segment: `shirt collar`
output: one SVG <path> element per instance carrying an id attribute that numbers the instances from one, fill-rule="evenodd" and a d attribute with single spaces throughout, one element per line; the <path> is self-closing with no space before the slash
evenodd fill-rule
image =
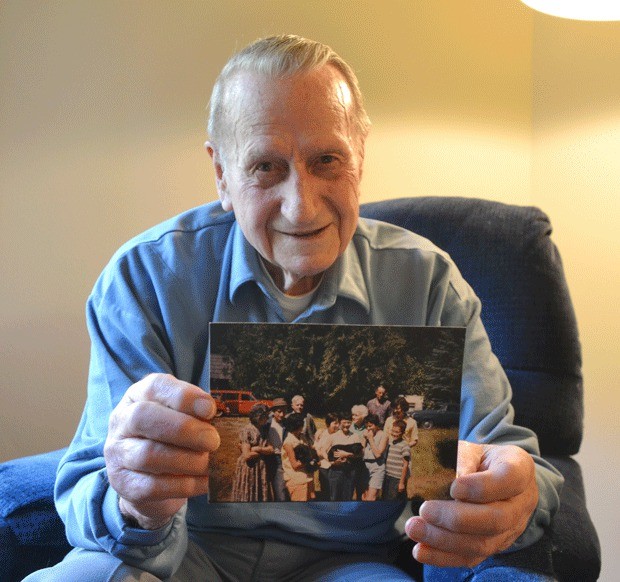
<path id="1" fill-rule="evenodd" d="M 321 286 L 313 304 L 316 308 L 327 308 L 333 305 L 338 297 L 345 297 L 359 303 L 368 314 L 370 310 L 369 295 L 359 258 L 354 242 L 355 236 L 345 251 L 325 274 Z M 265 281 L 265 275 L 259 261 L 259 256 L 256 250 L 252 247 L 243 234 L 239 225 L 235 222 L 232 231 L 232 253 L 229 292 L 229 300 L 233 303 L 237 291 L 245 284 L 254 281 L 266 296 L 273 300 L 269 295 Z"/>
<path id="2" fill-rule="evenodd" d="M 232 229 L 232 253 L 230 277 L 229 290 L 229 300 L 234 304 L 234 298 L 238 289 L 245 284 L 251 281 L 262 283 L 263 275 L 259 262 L 258 254 L 245 238 L 237 222 L 235 222 Z"/>

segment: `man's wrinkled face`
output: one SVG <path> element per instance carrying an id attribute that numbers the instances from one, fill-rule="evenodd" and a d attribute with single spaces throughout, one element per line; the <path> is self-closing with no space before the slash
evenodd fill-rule
<path id="1" fill-rule="evenodd" d="M 356 134 L 350 92 L 341 74 L 330 65 L 283 79 L 242 72 L 231 79 L 227 97 L 229 103 L 230 133 L 226 144 L 206 144 L 215 166 L 219 196 L 225 210 L 232 210 L 246 238 L 265 260 L 267 268 L 279 288 L 288 294 L 297 295 L 310 291 L 318 282 L 322 273 L 331 266 L 344 251 L 352 237 L 358 221 L 359 195 L 363 156 L 363 142 Z"/>
<path id="2" fill-rule="evenodd" d="M 383 402 L 386 396 L 386 390 L 384 387 L 380 386 L 375 390 L 376 397 L 379 402 Z"/>
<path id="3" fill-rule="evenodd" d="M 299 399 L 292 402 L 291 405 L 293 412 L 301 414 L 303 412 L 304 406 L 304 401 L 303 399 Z"/>
<path id="4" fill-rule="evenodd" d="M 363 423 L 363 419 L 365 418 L 362 414 L 355 412 L 357 413 L 352 413 L 352 422 L 357 426 L 361 426 Z"/>

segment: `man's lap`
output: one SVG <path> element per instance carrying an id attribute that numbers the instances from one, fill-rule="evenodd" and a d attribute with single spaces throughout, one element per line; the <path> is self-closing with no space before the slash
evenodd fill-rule
<path id="1" fill-rule="evenodd" d="M 37 571 L 25 578 L 23 582 L 125 582 L 160 582 L 156 577 L 124 564 L 118 559 L 105 552 L 92 551 L 76 548 L 71 551 L 60 563 L 53 567 Z"/>
<path id="2" fill-rule="evenodd" d="M 219 534 L 194 534 L 180 568 L 174 576 L 166 582 L 224 582 L 242 580 L 278 582 L 331 582 L 388 580 L 396 582 L 413 580 L 409 576 L 385 560 L 367 555 L 329 552 L 296 546 L 273 540 L 260 540 L 232 537 Z M 106 553 L 75 549 L 56 567 L 37 572 L 24 582 L 54 581 L 71 582 L 159 582 L 158 578 L 134 568 L 125 565 L 119 560 Z M 549 582 L 554 578 L 496 563 L 491 559 L 474 569 L 425 567 L 424 579 L 430 582 L 490 582 L 498 579 L 516 582 Z"/>
<path id="3" fill-rule="evenodd" d="M 334 582 L 376 580 L 378 576 L 386 580 L 407 581 L 413 580 L 393 565 L 367 555 L 339 553 L 315 550 L 271 540 L 258 540 L 210 534 L 204 534 L 191 539 L 185 558 L 176 574 L 165 582 L 223 582 L 243 580 L 278 582 L 312 582 L 319 580 Z M 104 552 L 74 549 L 59 565 L 32 574 L 25 582 L 82 582 L 86 579 L 90 582 L 160 582 L 159 578 L 125 565 L 118 559 Z M 205 552 L 200 546 L 208 548 Z"/>
<path id="4" fill-rule="evenodd" d="M 494 582 L 498 581 L 505 582 L 555 582 L 555 577 L 515 567 L 507 566 L 499 566 L 493 565 L 488 567 L 485 562 L 478 567 L 473 569 L 461 568 L 448 568 L 424 567 L 424 580 L 427 582 Z"/>

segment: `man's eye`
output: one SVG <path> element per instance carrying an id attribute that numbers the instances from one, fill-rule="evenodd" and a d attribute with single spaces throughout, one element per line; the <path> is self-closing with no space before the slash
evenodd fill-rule
<path id="1" fill-rule="evenodd" d="M 335 156 L 331 155 L 323 155 L 319 157 L 319 162 L 324 165 L 328 165 L 336 161 L 336 160 Z"/>
<path id="2" fill-rule="evenodd" d="M 274 170 L 274 164 L 271 162 L 260 162 L 256 167 L 256 171 L 268 173 Z"/>

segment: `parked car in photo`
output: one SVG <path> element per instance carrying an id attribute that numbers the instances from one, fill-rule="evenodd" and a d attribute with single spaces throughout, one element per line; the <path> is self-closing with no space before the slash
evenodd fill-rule
<path id="1" fill-rule="evenodd" d="M 443 407 L 438 409 L 427 409 L 414 411 L 410 411 L 408 414 L 415 419 L 419 427 L 426 429 L 430 429 L 436 427 L 458 427 L 460 416 L 460 404 L 448 404 Z"/>
<path id="2" fill-rule="evenodd" d="M 216 405 L 219 400 L 223 404 L 222 415 L 233 415 L 248 416 L 251 409 L 255 404 L 262 403 L 269 407 L 273 404 L 273 400 L 261 399 L 257 399 L 251 391 L 220 389 L 211 390 L 212 397 L 216 400 Z"/>

